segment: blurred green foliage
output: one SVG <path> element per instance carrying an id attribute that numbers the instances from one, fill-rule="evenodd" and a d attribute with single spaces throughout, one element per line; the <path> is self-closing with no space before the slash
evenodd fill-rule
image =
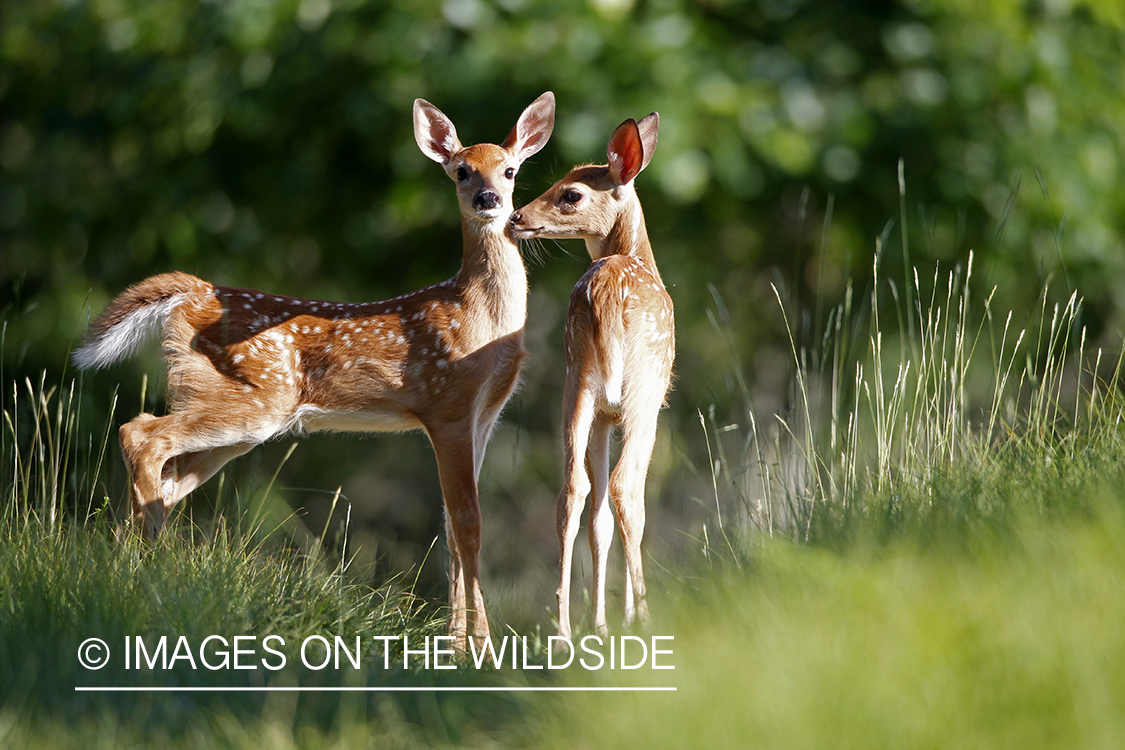
<path id="1" fill-rule="evenodd" d="M 357 0 L 147 1 L 7 0 L 0 35 L 0 225 L 4 233 L 3 279 L 11 336 L 36 365 L 55 365 L 74 334 L 76 313 L 91 288 L 94 309 L 125 285 L 155 271 L 181 267 L 223 282 L 353 299 L 395 293 L 449 273 L 458 262 L 456 207 L 441 176 L 416 150 L 410 128 L 410 103 L 421 95 L 449 112 L 467 141 L 500 139 L 525 103 L 546 88 L 559 95 L 558 130 L 549 152 L 523 171 L 522 185 L 537 192 L 574 162 L 600 158 L 608 132 L 621 119 L 657 110 L 662 114 L 661 151 L 641 183 L 660 259 L 668 268 L 688 331 L 706 304 L 705 281 L 714 282 L 738 310 L 747 291 L 761 289 L 762 269 L 777 265 L 792 284 L 839 286 L 844 274 L 863 275 L 883 223 L 899 216 L 897 161 L 905 160 L 908 214 L 925 239 L 911 261 L 962 257 L 970 246 L 992 253 L 994 280 L 1015 297 L 1030 275 L 1063 271 L 1091 302 L 1113 305 L 1124 295 L 1120 153 L 1125 149 L 1125 15 L 1118 2 L 910 0 L 842 4 L 823 0 L 713 0 L 709 2 L 606 0 L 461 0 L 364 3 Z M 836 199 L 827 237 L 818 222 L 829 194 Z M 23 320 L 21 305 L 39 302 L 39 320 Z M 1005 214 L 1005 241 L 988 248 Z M 560 285 L 575 273 L 547 275 Z"/>
<path id="2" fill-rule="evenodd" d="M 1125 301 L 1125 179 L 1125 11 L 1117 0 L 703 0 L 34 0 L 0 0 L 0 308 L 5 322 L 4 377 L 57 373 L 90 316 L 125 286 L 155 272 L 181 269 L 221 283 L 350 301 L 386 297 L 449 277 L 461 259 L 456 202 L 445 176 L 417 151 L 411 129 L 411 101 L 423 96 L 451 116 L 464 142 L 502 140 L 523 107 L 545 89 L 558 96 L 557 128 L 549 146 L 520 172 L 520 198 L 527 201 L 576 162 L 604 160 L 605 140 L 618 121 L 657 110 L 661 115 L 660 148 L 638 183 L 658 258 L 676 304 L 679 335 L 678 382 L 667 424 L 692 423 L 696 407 L 729 400 L 727 349 L 711 327 L 712 289 L 724 300 L 737 352 L 759 391 L 783 401 L 787 361 L 771 281 L 799 311 L 799 336 L 808 341 L 849 280 L 869 277 L 876 237 L 885 232 L 884 275 L 905 281 L 907 264 L 951 266 L 976 249 L 985 286 L 998 285 L 998 307 L 1029 305 L 1051 275 L 1062 294 L 1079 288 L 1093 337 L 1118 326 Z M 549 504 L 558 481 L 557 450 L 560 320 L 569 289 L 586 265 L 581 246 L 569 245 L 532 271 L 526 388 L 507 413 L 516 437 L 498 438 L 520 478 L 503 486 L 511 508 Z M 370 472 L 392 475 L 417 462 L 417 477 L 433 474 L 424 440 L 394 439 L 395 458 L 371 458 Z M 96 377 L 107 390 L 120 380 L 130 402 L 143 371 L 159 373 L 151 360 Z M 699 449 L 674 430 L 654 472 L 660 490 L 662 466 Z M 307 477 L 308 463 L 340 455 L 332 443 L 299 454 L 286 472 Z M 323 469 L 323 485 L 339 483 L 337 465 Z M 422 489 L 402 491 L 438 496 L 433 478 Z"/>

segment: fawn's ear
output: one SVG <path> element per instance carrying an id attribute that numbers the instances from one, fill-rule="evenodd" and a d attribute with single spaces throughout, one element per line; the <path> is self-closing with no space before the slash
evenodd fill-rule
<path id="1" fill-rule="evenodd" d="M 453 155 L 462 149 L 452 122 L 439 110 L 421 98 L 415 100 L 413 112 L 414 134 L 419 147 L 426 156 L 444 166 L 448 165 Z"/>
<path id="2" fill-rule="evenodd" d="M 658 138 L 659 116 L 657 112 L 652 112 L 637 123 L 638 129 L 643 150 L 643 158 L 640 170 L 643 171 L 648 165 L 651 160 L 657 144 Z"/>
<path id="3" fill-rule="evenodd" d="M 548 140 L 553 131 L 555 108 L 555 98 L 553 93 L 549 91 L 541 95 L 524 110 L 514 127 L 503 143 L 503 147 L 516 156 L 520 163 L 541 150 Z"/>
<path id="4" fill-rule="evenodd" d="M 610 139 L 607 149 L 609 172 L 611 179 L 618 185 L 624 185 L 630 182 L 643 168 L 645 163 L 644 150 L 638 125 L 634 119 L 630 118 L 617 127 Z"/>

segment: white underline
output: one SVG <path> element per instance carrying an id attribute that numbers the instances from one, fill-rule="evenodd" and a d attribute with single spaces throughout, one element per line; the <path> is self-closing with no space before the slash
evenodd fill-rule
<path id="1" fill-rule="evenodd" d="M 678 688 L 673 686 L 655 687 L 562 687 L 540 686 L 488 687 L 458 686 L 426 687 L 302 687 L 292 686 L 258 687 L 223 686 L 213 687 L 126 687 L 117 686 L 97 687 L 76 687 L 74 692 L 288 692 L 675 692 Z"/>

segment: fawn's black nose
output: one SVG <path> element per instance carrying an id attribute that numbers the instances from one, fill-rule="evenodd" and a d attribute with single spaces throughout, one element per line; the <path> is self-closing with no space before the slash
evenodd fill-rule
<path id="1" fill-rule="evenodd" d="M 474 196 L 474 207 L 479 210 L 485 210 L 498 208 L 501 204 L 501 198 L 495 191 L 489 190 L 483 190 Z"/>
<path id="2" fill-rule="evenodd" d="M 522 216 L 520 211 L 515 211 L 511 216 L 509 220 L 511 224 L 518 224 L 522 222 Z"/>

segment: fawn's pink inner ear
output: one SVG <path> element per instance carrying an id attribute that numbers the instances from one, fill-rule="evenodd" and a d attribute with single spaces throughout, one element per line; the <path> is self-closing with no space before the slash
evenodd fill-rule
<path id="1" fill-rule="evenodd" d="M 545 144 L 553 131 L 554 117 L 554 95 L 547 91 L 525 110 L 501 146 L 513 153 L 521 163 L 540 150 Z"/>
<path id="2" fill-rule="evenodd" d="M 634 120 L 628 119 L 616 129 L 611 137 L 607 150 L 611 174 L 618 184 L 625 184 L 631 181 L 641 170 L 643 161 L 643 150 L 637 125 Z"/>
<path id="3" fill-rule="evenodd" d="M 444 161 L 448 162 L 456 149 L 456 138 L 451 130 L 446 123 L 439 121 L 435 121 L 431 126 L 431 141 L 433 149 L 439 153 L 444 157 Z"/>
<path id="4" fill-rule="evenodd" d="M 415 103 L 413 115 L 414 133 L 418 146 L 427 157 L 447 167 L 452 157 L 460 148 L 453 124 L 436 107 L 418 98 Z"/>

